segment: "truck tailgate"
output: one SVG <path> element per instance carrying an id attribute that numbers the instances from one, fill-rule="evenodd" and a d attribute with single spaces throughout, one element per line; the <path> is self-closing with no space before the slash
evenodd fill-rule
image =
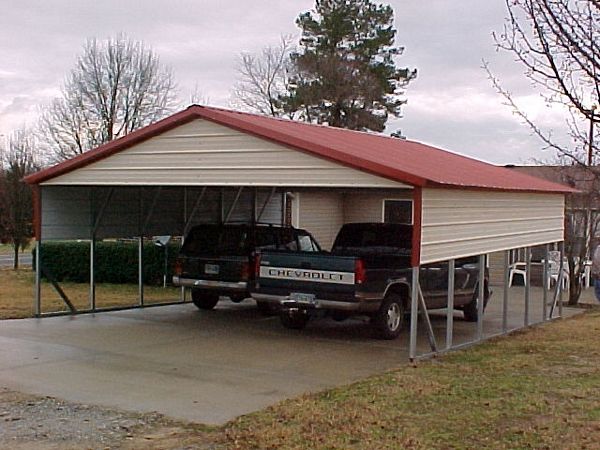
<path id="1" fill-rule="evenodd" d="M 261 254 L 259 270 L 257 276 L 257 291 L 262 293 L 276 295 L 288 295 L 292 293 L 303 293 L 315 295 L 320 298 L 353 300 L 355 289 L 355 257 L 339 256 L 323 253 L 298 253 L 267 251 Z"/>

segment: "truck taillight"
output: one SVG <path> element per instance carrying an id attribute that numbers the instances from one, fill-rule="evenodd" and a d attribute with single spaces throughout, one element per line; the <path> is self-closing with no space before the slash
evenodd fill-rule
<path id="1" fill-rule="evenodd" d="M 175 262 L 174 267 L 174 275 L 179 276 L 181 276 L 183 272 L 183 262 L 181 259 L 177 259 Z"/>
<path id="2" fill-rule="evenodd" d="M 258 280 L 260 273 L 261 258 L 260 254 L 256 254 L 254 258 L 254 268 L 255 278 Z"/>
<path id="3" fill-rule="evenodd" d="M 366 280 L 366 271 L 364 263 L 362 259 L 357 259 L 355 262 L 355 283 L 357 284 L 361 284 L 365 282 Z"/>
<path id="4" fill-rule="evenodd" d="M 248 280 L 250 275 L 250 264 L 249 262 L 245 262 L 243 263 L 242 264 L 241 273 L 240 275 L 242 280 Z"/>

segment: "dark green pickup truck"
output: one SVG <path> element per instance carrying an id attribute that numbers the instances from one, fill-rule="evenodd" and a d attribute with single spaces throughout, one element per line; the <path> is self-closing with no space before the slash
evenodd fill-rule
<path id="1" fill-rule="evenodd" d="M 412 269 L 410 265 L 412 234 L 412 225 L 381 223 L 356 223 L 344 225 L 339 232 L 330 253 L 322 252 L 318 253 L 263 251 L 256 263 L 256 282 L 251 294 L 257 301 L 280 305 L 282 325 L 291 328 L 303 328 L 312 314 L 322 311 L 338 320 L 354 315 L 367 315 L 379 337 L 391 340 L 400 334 L 405 314 L 410 307 Z M 455 308 L 463 311 L 465 319 L 469 321 L 477 321 L 478 266 L 476 257 L 455 260 Z M 447 302 L 448 263 L 437 263 L 421 267 L 420 282 L 427 309 L 444 308 Z M 484 291 L 486 304 L 490 294 L 486 278 Z"/>

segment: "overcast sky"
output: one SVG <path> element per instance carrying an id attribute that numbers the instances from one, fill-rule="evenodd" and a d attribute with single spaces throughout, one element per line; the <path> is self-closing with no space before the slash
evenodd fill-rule
<path id="1" fill-rule="evenodd" d="M 276 44 L 282 34 L 300 35 L 294 21 L 298 14 L 313 7 L 313 0 L 64 0 L 0 0 L 0 134 L 6 134 L 25 123 L 34 124 L 39 106 L 58 94 L 62 80 L 73 66 L 86 38 L 92 37 L 105 38 L 124 32 L 130 37 L 150 45 L 173 70 L 183 105 L 187 104 L 195 88 L 210 105 L 230 107 L 230 90 L 236 79 L 235 65 L 239 52 L 258 52 L 264 45 Z M 560 113 L 545 106 L 536 92 L 522 75 L 522 68 L 512 61 L 511 55 L 495 51 L 492 32 L 501 32 L 505 15 L 504 0 L 394 0 L 389 2 L 394 9 L 398 43 L 406 48 L 398 63 L 399 67 L 418 68 L 418 78 L 409 85 L 406 94 L 408 101 L 401 119 L 388 122 L 388 133 L 400 128 L 408 138 L 498 164 L 520 163 L 552 157 L 511 112 L 493 88 L 482 67 L 482 59 L 489 61 L 492 69 L 527 111 L 549 128 L 560 129 L 564 122 Z"/>

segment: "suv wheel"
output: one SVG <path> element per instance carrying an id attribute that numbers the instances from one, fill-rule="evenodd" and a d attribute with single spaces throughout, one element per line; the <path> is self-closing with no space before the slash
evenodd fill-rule
<path id="1" fill-rule="evenodd" d="M 383 301 L 378 311 L 372 316 L 372 325 L 379 338 L 388 340 L 397 338 L 402 331 L 404 323 L 405 309 L 403 299 L 397 295 L 392 294 L 386 297 Z"/>
<path id="2" fill-rule="evenodd" d="M 286 328 L 299 330 L 305 328 L 308 321 L 309 317 L 307 313 L 303 311 L 298 311 L 284 310 L 280 312 L 280 318 L 282 325 Z"/>
<path id="3" fill-rule="evenodd" d="M 210 293 L 199 290 L 192 290 L 192 301 L 197 308 L 204 310 L 210 310 L 215 307 L 219 300 L 219 295 L 214 293 Z"/>

